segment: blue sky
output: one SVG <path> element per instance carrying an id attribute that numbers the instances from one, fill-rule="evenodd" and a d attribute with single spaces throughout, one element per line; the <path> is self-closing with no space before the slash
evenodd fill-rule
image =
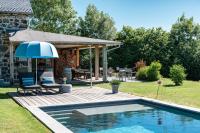
<path id="1" fill-rule="evenodd" d="M 170 30 L 172 24 L 176 22 L 177 18 L 183 14 L 183 13 L 188 17 L 194 17 L 194 21 L 198 23 L 200 23 L 200 0 L 72 0 L 73 7 L 74 7 L 78 14 L 78 16 L 85 16 L 85 12 L 88 5 L 89 4 L 94 4 L 98 9 L 103 11 L 107 13 L 111 16 L 112 16 L 116 24 L 117 29 L 120 31 L 123 25 L 128 25 L 134 27 L 134 28 L 141 27 L 149 28 L 154 27 L 161 27 L 166 30 Z"/>

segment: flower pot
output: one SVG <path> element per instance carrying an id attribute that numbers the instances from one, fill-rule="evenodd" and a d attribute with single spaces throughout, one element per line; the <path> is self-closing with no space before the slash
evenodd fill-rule
<path id="1" fill-rule="evenodd" d="M 119 85 L 112 85 L 112 92 L 113 94 L 118 93 L 118 91 Z"/>

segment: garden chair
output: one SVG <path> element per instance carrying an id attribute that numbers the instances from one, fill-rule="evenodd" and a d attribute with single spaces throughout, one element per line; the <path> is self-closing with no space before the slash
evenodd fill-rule
<path id="1" fill-rule="evenodd" d="M 125 71 L 126 71 L 126 75 L 128 79 L 132 79 L 133 75 L 133 73 L 132 69 L 128 68 L 126 68 Z"/>
<path id="2" fill-rule="evenodd" d="M 124 69 L 120 69 L 118 73 L 118 77 L 120 81 L 124 81 L 124 78 L 126 82 L 126 71 Z"/>
<path id="3" fill-rule="evenodd" d="M 114 71 L 113 68 L 110 67 L 108 70 L 108 76 L 111 77 L 112 77 Z"/>

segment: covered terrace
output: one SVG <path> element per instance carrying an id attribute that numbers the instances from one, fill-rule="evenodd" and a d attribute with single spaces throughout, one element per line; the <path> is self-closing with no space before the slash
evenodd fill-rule
<path id="1" fill-rule="evenodd" d="M 68 67 L 76 69 L 80 66 L 80 50 L 83 49 L 95 49 L 95 55 L 94 72 L 95 80 L 99 80 L 100 66 L 99 67 L 100 58 L 100 54 L 102 51 L 102 59 L 103 77 L 103 81 L 107 81 L 107 68 L 108 64 L 107 61 L 107 57 L 108 47 L 112 47 L 121 45 L 121 42 L 113 41 L 98 39 L 84 37 L 68 35 L 53 33 L 40 31 L 30 30 L 32 29 L 27 29 L 25 30 L 19 31 L 15 33 L 9 38 L 10 42 L 10 70 L 11 80 L 15 81 L 17 78 L 17 72 L 19 69 L 19 67 L 26 67 L 29 72 L 33 71 L 32 69 L 33 62 L 34 64 L 33 60 L 29 59 L 23 61 L 18 59 L 14 57 L 14 52 L 17 46 L 18 45 L 22 42 L 37 41 L 42 41 L 51 43 L 55 46 L 57 50 L 59 55 L 59 59 L 51 60 L 48 62 L 49 61 L 45 61 L 49 66 L 53 68 L 55 76 L 60 77 L 61 77 L 65 67 Z M 41 63 L 42 65 L 42 60 Z"/>

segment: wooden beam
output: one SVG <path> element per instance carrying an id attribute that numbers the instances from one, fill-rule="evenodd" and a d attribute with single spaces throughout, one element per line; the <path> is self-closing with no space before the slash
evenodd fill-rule
<path id="1" fill-rule="evenodd" d="M 89 49 L 87 48 L 91 45 L 84 45 L 80 44 L 76 45 L 70 44 L 69 45 L 63 44 L 55 44 L 53 45 L 57 48 L 74 48 L 85 49 Z M 90 47 L 95 48 L 96 45 L 93 45 Z M 98 45 L 99 47 L 103 47 L 103 45 Z"/>
<path id="2" fill-rule="evenodd" d="M 12 84 L 14 80 L 14 58 L 13 53 L 14 55 L 13 51 L 14 53 L 13 49 L 13 45 L 11 42 L 9 46 L 10 60 L 10 83 Z"/>
<path id="3" fill-rule="evenodd" d="M 99 50 L 99 46 L 95 46 L 95 80 L 98 80 L 99 78 L 99 52 L 100 54 Z"/>
<path id="4" fill-rule="evenodd" d="M 80 52 L 78 47 L 76 50 L 76 66 L 79 67 L 80 63 Z"/>
<path id="5" fill-rule="evenodd" d="M 103 53 L 103 81 L 106 82 L 107 82 L 107 48 L 105 45 L 102 50 L 103 50 L 102 55 Z"/>
<path id="6" fill-rule="evenodd" d="M 92 50 L 91 45 L 89 49 L 90 57 L 90 87 L 92 88 L 93 85 L 92 80 L 92 70 L 93 72 L 92 67 Z"/>
<path id="7" fill-rule="evenodd" d="M 28 63 L 28 72 L 32 72 L 32 59 L 27 59 Z"/>

